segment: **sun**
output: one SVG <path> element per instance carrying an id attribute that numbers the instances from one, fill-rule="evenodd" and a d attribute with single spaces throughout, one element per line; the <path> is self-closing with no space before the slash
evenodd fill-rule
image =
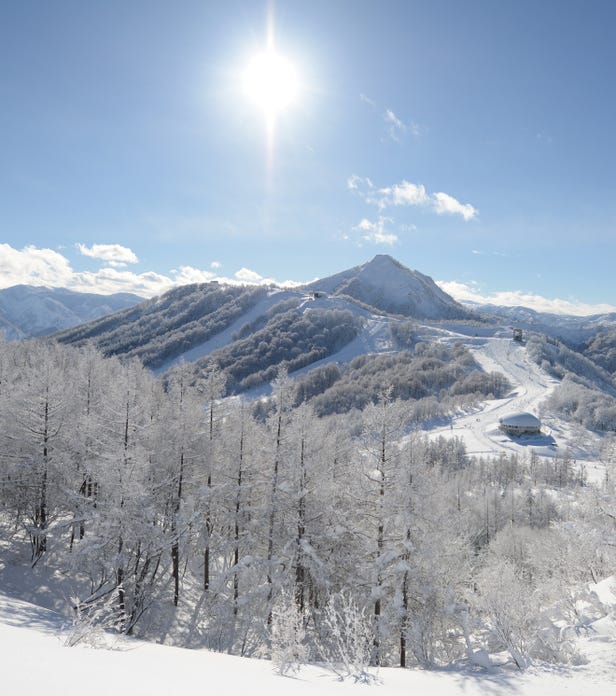
<path id="1" fill-rule="evenodd" d="M 254 56 L 249 62 L 244 73 L 244 91 L 251 101 L 263 110 L 268 120 L 274 119 L 280 112 L 284 110 L 297 98 L 299 90 L 299 83 L 297 73 L 294 66 L 289 60 L 275 52 L 272 47 Z"/>

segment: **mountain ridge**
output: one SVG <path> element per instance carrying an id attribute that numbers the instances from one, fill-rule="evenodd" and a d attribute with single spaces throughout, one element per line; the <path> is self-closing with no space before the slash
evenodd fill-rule
<path id="1" fill-rule="evenodd" d="M 109 295 L 77 292 L 64 288 L 50 288 L 42 286 L 32 286 L 20 284 L 0 290 L 0 331 L 4 332 L 5 340 L 20 340 L 26 338 L 44 336 L 80 324 L 94 320 L 100 317 L 134 305 L 140 302 L 144 299 L 131 293 L 115 293 Z"/>

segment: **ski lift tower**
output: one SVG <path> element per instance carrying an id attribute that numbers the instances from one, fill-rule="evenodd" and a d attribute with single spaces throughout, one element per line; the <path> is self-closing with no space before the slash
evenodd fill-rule
<path id="1" fill-rule="evenodd" d="M 513 328 L 513 341 L 521 343 L 524 341 L 523 332 L 521 328 Z"/>

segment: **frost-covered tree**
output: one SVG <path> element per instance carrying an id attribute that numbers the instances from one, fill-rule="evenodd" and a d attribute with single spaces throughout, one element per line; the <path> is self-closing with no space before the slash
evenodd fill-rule
<path id="1" fill-rule="evenodd" d="M 21 349 L 7 349 L 5 368 L 11 369 L 12 377 L 6 377 L 3 386 L 3 400 L 2 455 L 5 480 L 11 480 L 11 486 L 7 489 L 9 505 L 14 506 L 17 519 L 25 526 L 31 545 L 31 561 L 37 563 L 48 547 L 48 529 L 58 518 L 65 503 L 64 490 L 71 476 L 70 466 L 69 443 L 73 404 L 72 373 L 70 367 L 71 351 L 64 351 L 51 344 L 28 343 Z"/>
<path id="2" fill-rule="evenodd" d="M 282 675 L 296 674 L 307 660 L 308 656 L 307 646 L 305 642 L 305 630 L 302 612 L 295 599 L 283 592 L 277 599 L 273 606 L 271 626 L 271 655 L 272 661 L 278 673 Z"/>

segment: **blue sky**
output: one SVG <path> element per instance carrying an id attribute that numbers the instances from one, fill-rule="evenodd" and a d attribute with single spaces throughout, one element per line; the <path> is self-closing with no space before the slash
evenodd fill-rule
<path id="1" fill-rule="evenodd" d="M 436 279 L 459 298 L 475 294 L 504 303 L 526 303 L 540 308 L 590 311 L 588 305 L 616 305 L 616 159 L 616 92 L 614 87 L 616 3 L 537 0 L 403 1 L 323 0 L 275 2 L 164 0 L 2 0 L 0 16 L 0 285 L 43 283 L 97 291 L 164 292 L 171 284 L 215 278 L 305 281 L 337 272 L 384 252 Z M 296 100 L 277 116 L 270 157 L 263 113 L 244 93 L 241 79 L 248 61 L 266 45 L 268 17 L 272 20 L 276 51 L 294 64 L 300 85 Z"/>

